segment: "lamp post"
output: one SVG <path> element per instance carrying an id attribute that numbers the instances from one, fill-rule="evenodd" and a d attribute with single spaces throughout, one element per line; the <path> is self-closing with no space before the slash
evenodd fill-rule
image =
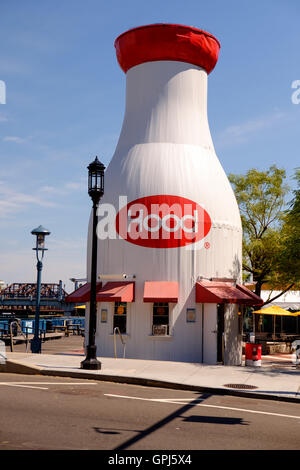
<path id="1" fill-rule="evenodd" d="M 105 166 L 96 158 L 88 167 L 88 191 L 93 203 L 93 218 L 92 241 L 91 266 L 91 280 L 90 301 L 89 324 L 89 330 L 87 350 L 87 354 L 85 360 L 81 362 L 81 368 L 93 370 L 101 369 L 101 363 L 97 360 L 95 340 L 96 326 L 96 316 L 97 312 L 96 297 L 97 269 L 97 232 L 96 234 L 98 217 L 97 213 L 100 200 L 104 193 L 104 174 Z"/>
<path id="2" fill-rule="evenodd" d="M 40 226 L 30 232 L 36 236 L 36 247 L 32 249 L 36 251 L 37 263 L 37 279 L 36 298 L 36 302 L 35 323 L 34 336 L 31 342 L 31 353 L 41 353 L 41 340 L 39 336 L 39 326 L 40 304 L 41 278 L 42 266 L 42 260 L 44 256 L 44 252 L 48 249 L 45 246 L 45 236 L 50 235 L 49 231 L 40 225 Z"/>

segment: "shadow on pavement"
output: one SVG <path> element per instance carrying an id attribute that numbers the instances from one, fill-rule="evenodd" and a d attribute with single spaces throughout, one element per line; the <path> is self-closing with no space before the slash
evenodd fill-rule
<path id="1" fill-rule="evenodd" d="M 131 446 L 137 442 L 142 440 L 152 433 L 156 431 L 172 421 L 177 418 L 182 418 L 187 421 L 198 422 L 208 422 L 216 424 L 234 424 L 247 425 L 248 423 L 243 421 L 243 419 L 225 418 L 194 416 L 188 418 L 184 418 L 182 414 L 199 404 L 199 399 L 200 397 L 202 402 L 212 396 L 211 394 L 203 393 L 196 398 L 192 401 L 186 404 L 153 425 L 142 431 L 136 431 L 140 434 L 134 437 L 129 439 L 119 446 L 112 450 L 118 451 L 127 449 Z"/>
<path id="2" fill-rule="evenodd" d="M 208 416 L 199 416 L 197 415 L 195 416 L 186 417 L 182 420 L 186 422 L 203 423 L 213 424 L 238 425 L 249 425 L 249 422 L 245 421 L 241 418 L 228 418 L 224 417 Z"/>

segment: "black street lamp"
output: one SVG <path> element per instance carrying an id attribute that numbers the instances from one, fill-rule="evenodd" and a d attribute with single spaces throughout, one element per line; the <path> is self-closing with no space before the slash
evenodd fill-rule
<path id="1" fill-rule="evenodd" d="M 96 327 L 96 316 L 97 312 L 96 295 L 97 271 L 97 232 L 96 234 L 98 218 L 97 212 L 100 200 L 104 193 L 104 174 L 105 166 L 96 158 L 88 167 L 88 192 L 93 202 L 93 218 L 92 241 L 91 266 L 91 280 L 90 301 L 89 324 L 89 332 L 87 350 L 87 354 L 85 360 L 81 362 L 81 368 L 93 370 L 101 369 L 101 363 L 97 360 L 95 339 Z"/>
<path id="2" fill-rule="evenodd" d="M 41 340 L 39 336 L 39 326 L 40 304 L 41 280 L 42 264 L 42 260 L 44 256 L 44 252 L 48 249 L 45 246 L 45 236 L 50 235 L 49 231 L 40 225 L 40 226 L 30 232 L 36 236 L 36 247 L 32 249 L 36 251 L 37 263 L 37 277 L 36 300 L 35 323 L 34 336 L 31 342 L 31 353 L 41 353 Z"/>

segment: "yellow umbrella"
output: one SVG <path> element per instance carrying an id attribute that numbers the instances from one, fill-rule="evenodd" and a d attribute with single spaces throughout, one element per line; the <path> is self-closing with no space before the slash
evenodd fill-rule
<path id="1" fill-rule="evenodd" d="M 87 307 L 84 305 L 80 305 L 82 306 L 75 306 L 76 309 L 84 309 Z"/>
<path id="2" fill-rule="evenodd" d="M 294 317 L 298 316 L 297 314 L 290 312 L 280 307 L 276 306 L 270 306 L 263 309 L 256 311 L 255 311 L 252 313 L 263 315 L 283 316 L 294 316 Z M 275 334 L 275 323 L 276 321 L 274 317 L 273 321 L 274 327 L 274 336 Z"/>
<path id="3" fill-rule="evenodd" d="M 280 307 L 276 306 L 270 306 L 263 309 L 252 312 L 254 313 L 264 315 L 271 315 L 290 316 L 296 316 L 299 314 L 298 312 L 294 313 L 288 311 Z"/>

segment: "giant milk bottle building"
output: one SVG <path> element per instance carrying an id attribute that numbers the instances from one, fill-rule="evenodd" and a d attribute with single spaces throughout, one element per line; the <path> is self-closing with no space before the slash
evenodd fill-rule
<path id="1" fill-rule="evenodd" d="M 97 354 L 101 356 L 114 356 L 114 331 L 120 331 L 126 343 L 126 358 L 132 358 L 231 364 L 240 365 L 242 356 L 241 313 L 244 305 L 259 304 L 261 300 L 241 285 L 241 261 L 242 231 L 239 211 L 233 191 L 214 149 L 207 116 L 207 94 L 208 76 L 217 62 L 220 46 L 218 40 L 204 31 L 180 25 L 158 24 L 135 28 L 120 35 L 115 42 L 117 56 L 120 66 L 126 75 L 126 103 L 124 119 L 117 147 L 105 174 L 105 190 L 99 213 L 98 240 L 98 274 L 102 283 L 99 287 L 96 336 Z M 90 273 L 91 236 L 89 235 L 87 269 Z M 118 357 L 122 357 L 122 344 L 118 341 Z"/>

